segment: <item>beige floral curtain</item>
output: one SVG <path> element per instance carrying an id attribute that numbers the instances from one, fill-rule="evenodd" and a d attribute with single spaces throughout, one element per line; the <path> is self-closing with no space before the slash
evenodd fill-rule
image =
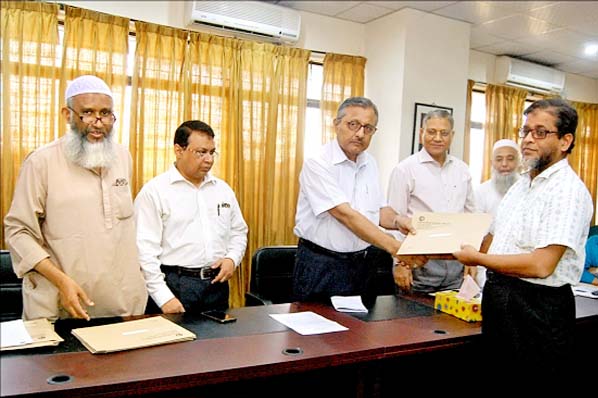
<path id="1" fill-rule="evenodd" d="M 326 143 L 335 137 L 335 133 L 333 123 L 338 107 L 344 99 L 354 96 L 363 96 L 364 92 L 364 75 L 366 58 L 362 57 L 328 53 L 325 56 L 323 66 L 323 80 L 322 93 L 320 107 L 322 114 L 322 143 Z"/>
<path id="2" fill-rule="evenodd" d="M 63 94 L 69 82 L 81 75 L 92 74 L 104 79 L 113 92 L 114 108 L 117 119 L 114 131 L 119 142 L 123 143 L 122 128 L 127 121 L 128 115 L 125 111 L 125 96 L 127 84 L 127 66 L 129 19 L 88 10 L 65 6 L 64 41 L 59 92 L 59 105 L 64 106 L 65 102 Z M 64 133 L 64 129 L 61 124 L 59 131 L 60 136 Z"/>
<path id="3" fill-rule="evenodd" d="M 0 143 L 0 186 L 0 216 L 2 221 L 0 231 L 0 246 L 5 249 L 3 220 L 11 205 L 14 189 L 20 168 L 26 156 L 36 148 L 55 139 L 58 116 L 58 105 L 60 101 L 57 97 L 58 74 L 55 66 L 58 41 L 58 5 L 38 2 L 19 2 L 1 1 L 0 11 L 2 50 L 1 76 L 2 80 L 2 108 L 1 112 L 2 128 Z"/>
<path id="4" fill-rule="evenodd" d="M 569 156 L 569 161 L 572 167 L 577 173 L 586 185 L 592 196 L 594 204 L 594 217 L 596 214 L 596 207 L 598 203 L 598 104 L 578 102 L 571 102 L 578 113 L 578 126 L 576 132 L 575 146 Z M 596 216 L 592 223 L 596 224 Z"/>
<path id="5" fill-rule="evenodd" d="M 511 139 L 518 142 L 518 129 L 522 126 L 524 105 L 528 92 L 519 88 L 488 84 L 486 90 L 486 115 L 484 128 L 485 132 L 484 153 L 484 157 L 482 175 L 482 182 L 490 178 L 490 174 L 492 154 L 492 149 L 495 142 L 500 139 Z"/>

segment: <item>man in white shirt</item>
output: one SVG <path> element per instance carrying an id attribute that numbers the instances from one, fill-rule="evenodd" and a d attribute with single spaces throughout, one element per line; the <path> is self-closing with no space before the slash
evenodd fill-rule
<path id="1" fill-rule="evenodd" d="M 422 150 L 400 162 L 392 171 L 388 190 L 388 204 L 403 218 L 411 218 L 415 212 L 446 212 L 451 213 L 474 212 L 475 208 L 471 177 L 468 167 L 464 162 L 448 153 L 454 134 L 454 122 L 452 116 L 446 110 L 433 110 L 424 117 L 423 126 L 420 130 L 420 141 L 423 146 Z M 394 267 L 393 271 L 396 284 L 404 291 L 429 292 L 459 288 L 463 279 L 463 265 L 456 260 L 431 260 L 423 267 L 412 269 L 408 267 Z"/>
<path id="2" fill-rule="evenodd" d="M 520 155 L 519 147 L 515 141 L 508 139 L 501 139 L 496 141 L 493 147 L 491 170 L 491 178 L 478 186 L 475 192 L 475 200 L 477 211 L 491 214 L 495 217 L 500 201 L 508 190 L 518 179 L 520 175 L 521 156 Z M 480 266 L 473 272 L 476 281 L 481 288 L 486 282 L 486 271 L 485 267 Z"/>
<path id="3" fill-rule="evenodd" d="M 385 204 L 379 181 L 378 169 L 375 159 L 366 151 L 377 128 L 378 112 L 372 101 L 363 97 L 353 97 L 345 100 L 340 106 L 334 120 L 336 139 L 324 145 L 317 156 L 305 160 L 300 175 L 300 187 L 294 232 L 299 238 L 297 255 L 293 278 L 293 294 L 297 301 L 328 301 L 331 295 L 364 295 L 376 270 L 376 252 L 369 247 L 374 245 L 395 256 L 401 243 L 381 230 L 378 225 L 391 229 L 401 227 L 396 223 L 397 214 Z M 425 258 L 406 258 L 400 260 L 410 265 L 425 262 Z"/>
<path id="4" fill-rule="evenodd" d="M 578 117 L 575 109 L 562 99 L 554 98 L 535 102 L 523 112 L 527 117 L 520 134 L 524 168 L 528 169 L 507 193 L 501 202 L 489 234 L 485 238 L 480 251 L 467 245 L 453 255 L 465 264 L 480 264 L 489 269 L 482 300 L 483 316 L 482 335 L 487 351 L 480 357 L 488 359 L 488 382 L 496 383 L 495 367 L 509 362 L 509 377 L 518 379 L 536 388 L 539 380 L 545 385 L 570 384 L 575 338 L 575 303 L 571 285 L 578 283 L 584 267 L 585 245 L 593 212 L 592 200 L 587 188 L 569 165 L 567 158 L 574 145 Z"/>
<path id="5" fill-rule="evenodd" d="M 146 183 L 135 199 L 137 230 L 137 242 L 140 262 L 151 299 L 146 313 L 178 313 L 188 311 L 196 313 L 211 309 L 226 309 L 228 305 L 229 288 L 227 283 L 240 263 L 246 250 L 248 229 L 234 193 L 228 184 L 209 173 L 217 155 L 212 128 L 204 122 L 192 120 L 182 123 L 176 131 L 174 141 L 176 161 L 169 170 Z"/>

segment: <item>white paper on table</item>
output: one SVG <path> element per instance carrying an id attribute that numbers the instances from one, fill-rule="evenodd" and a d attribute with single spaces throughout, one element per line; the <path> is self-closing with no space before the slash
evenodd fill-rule
<path id="1" fill-rule="evenodd" d="M 347 328 L 318 314 L 308 311 L 284 314 L 269 314 L 269 316 L 300 334 L 303 335 L 308 335 L 319 334 L 349 330 Z"/>
<path id="2" fill-rule="evenodd" d="M 363 313 L 367 313 L 368 309 L 364 305 L 362 301 L 361 296 L 332 296 L 331 301 L 335 309 L 340 312 Z"/>
<path id="3" fill-rule="evenodd" d="M 22 319 L 17 319 L 19 320 L 8 321 L 0 323 L 0 346 L 3 347 L 20 346 L 28 344 L 33 341 L 30 335 L 25 327 L 24 323 Z"/>

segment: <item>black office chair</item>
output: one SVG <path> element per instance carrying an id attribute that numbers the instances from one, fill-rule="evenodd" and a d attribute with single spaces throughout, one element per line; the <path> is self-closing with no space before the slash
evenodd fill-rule
<path id="1" fill-rule="evenodd" d="M 598 225 L 594 225 L 590 227 L 589 232 L 588 239 L 590 236 L 597 235 L 598 235 Z"/>
<path id="2" fill-rule="evenodd" d="M 247 306 L 283 303 L 292 301 L 292 280 L 297 246 L 266 246 L 257 249 L 252 258 L 250 288 L 245 297 Z M 373 280 L 368 282 L 367 292 L 369 296 L 388 295 L 395 294 L 396 290 L 392 272 L 393 261 L 391 255 L 382 250 L 372 246 L 373 253 L 369 254 L 375 256 L 376 270 Z"/>
<path id="3" fill-rule="evenodd" d="M 5 321 L 19 319 L 22 317 L 23 304 L 22 303 L 22 280 L 17 277 L 12 268 L 12 263 L 9 251 L 0 249 L 0 321 Z"/>
<path id="4" fill-rule="evenodd" d="M 297 246 L 264 246 L 256 250 L 252 257 L 251 266 L 250 288 L 245 297 L 247 306 L 273 304 L 290 302 L 292 299 L 292 280 Z"/>

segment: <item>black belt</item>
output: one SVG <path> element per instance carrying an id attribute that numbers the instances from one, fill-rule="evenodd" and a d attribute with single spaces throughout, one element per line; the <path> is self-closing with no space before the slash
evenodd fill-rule
<path id="1" fill-rule="evenodd" d="M 346 260 L 352 260 L 358 257 L 366 257 L 368 250 L 366 247 L 366 249 L 354 252 L 338 252 L 327 249 L 316 244 L 308 240 L 299 237 L 299 245 L 305 246 L 313 252 L 331 257 Z"/>
<path id="2" fill-rule="evenodd" d="M 199 278 L 203 280 L 213 279 L 219 272 L 218 268 L 212 270 L 211 266 L 206 266 L 199 268 L 191 268 L 178 266 L 168 265 L 163 265 L 162 263 L 161 267 L 164 272 L 175 273 L 180 276 L 181 275 L 195 277 Z"/>

